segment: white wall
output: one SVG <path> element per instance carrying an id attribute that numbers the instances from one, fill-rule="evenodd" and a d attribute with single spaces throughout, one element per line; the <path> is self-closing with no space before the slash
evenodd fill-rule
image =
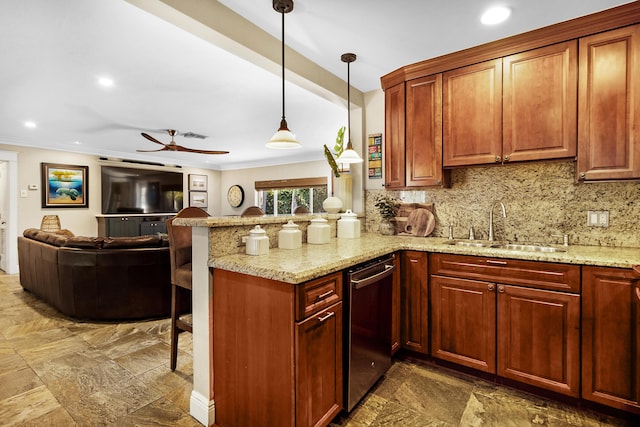
<path id="1" fill-rule="evenodd" d="M 97 223 L 96 216 L 101 214 L 100 166 L 102 163 L 97 156 L 0 144 L 0 149 L 18 153 L 18 181 L 9 185 L 17 185 L 18 195 L 23 189 L 26 193 L 26 197 L 18 197 L 18 233 L 21 234 L 27 228 L 39 228 L 43 215 L 55 214 L 59 215 L 62 227 L 71 230 L 75 235 L 92 236 L 97 235 Z M 89 191 L 88 208 L 41 208 L 41 162 L 89 166 Z M 204 174 L 208 176 L 208 190 L 209 205 L 207 209 L 210 213 L 219 214 L 220 210 L 220 172 L 196 168 L 185 168 L 180 169 L 170 168 L 174 171 L 179 169 L 184 175 L 185 200 L 188 196 L 188 174 Z M 37 190 L 28 190 L 31 184 L 37 185 Z M 136 163 L 130 163 L 128 167 L 136 167 Z"/>
<path id="2" fill-rule="evenodd" d="M 224 171 L 221 178 L 221 215 L 239 215 L 248 207 L 256 204 L 255 195 L 255 189 L 254 185 L 255 181 L 274 180 L 325 176 L 329 178 L 331 171 L 329 166 L 326 161 L 315 161 L 284 165 L 243 169 Z M 228 203 L 226 199 L 227 190 L 234 184 L 241 185 L 245 193 L 245 198 L 243 204 L 237 208 L 232 208 Z"/>
<path id="3" fill-rule="evenodd" d="M 385 144 L 384 133 L 385 116 L 384 109 L 384 92 L 380 90 L 364 93 L 365 113 L 365 134 L 367 135 L 380 133 L 383 134 L 383 149 Z M 383 177 L 379 179 L 369 179 L 365 169 L 364 179 L 364 187 L 366 190 L 377 189 L 382 189 L 384 182 L 384 167 L 383 169 Z M 365 149 L 362 154 L 365 159 L 365 168 L 368 167 L 366 158 L 367 154 Z M 384 160 L 384 153 L 383 155 L 383 162 Z"/>
<path id="4" fill-rule="evenodd" d="M 0 161 L 0 225 L 7 215 L 8 207 L 8 193 L 7 189 L 8 181 L 8 163 L 4 161 Z"/>

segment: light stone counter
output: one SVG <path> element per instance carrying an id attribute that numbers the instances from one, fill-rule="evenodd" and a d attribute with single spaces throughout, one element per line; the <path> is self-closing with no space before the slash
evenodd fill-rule
<path id="1" fill-rule="evenodd" d="M 494 248 L 480 248 L 446 245 L 447 240 L 442 238 L 428 238 L 393 236 L 383 236 L 378 234 L 366 233 L 359 239 L 343 239 L 333 238 L 329 244 L 323 245 L 303 244 L 302 248 L 297 250 L 271 249 L 268 255 L 252 256 L 241 254 L 231 255 L 213 259 L 210 263 L 210 267 L 223 269 L 295 284 L 304 282 L 398 250 L 407 250 L 480 256 L 585 265 L 629 268 L 640 263 L 640 248 L 626 248 L 575 246 L 566 247 L 566 252 L 537 252 L 517 251 Z"/>

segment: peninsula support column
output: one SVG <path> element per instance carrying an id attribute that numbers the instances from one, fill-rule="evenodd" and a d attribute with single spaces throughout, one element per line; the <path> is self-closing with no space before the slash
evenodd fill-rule
<path id="1" fill-rule="evenodd" d="M 192 229 L 192 300 L 193 336 L 193 388 L 190 399 L 190 414 L 205 426 L 212 426 L 215 421 L 215 405 L 213 393 L 212 334 L 213 330 L 211 322 L 212 316 L 212 301 L 213 291 L 212 274 L 208 266 L 209 256 L 209 227 L 194 227 Z"/>

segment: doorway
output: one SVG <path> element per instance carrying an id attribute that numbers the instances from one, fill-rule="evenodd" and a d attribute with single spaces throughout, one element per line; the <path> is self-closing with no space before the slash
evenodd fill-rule
<path id="1" fill-rule="evenodd" d="M 9 274 L 14 274 L 18 273 L 17 241 L 18 215 L 18 165 L 16 152 L 4 151 L 0 150 L 0 256 L 0 269 Z"/>

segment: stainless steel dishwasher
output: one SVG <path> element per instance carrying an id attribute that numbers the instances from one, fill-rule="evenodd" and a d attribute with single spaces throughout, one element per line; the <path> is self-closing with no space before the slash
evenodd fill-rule
<path id="1" fill-rule="evenodd" d="M 347 296 L 345 361 L 346 372 L 345 405 L 347 412 L 351 410 L 383 375 L 391 365 L 391 297 L 395 255 L 392 254 L 355 267 L 347 272 L 348 291 Z"/>

